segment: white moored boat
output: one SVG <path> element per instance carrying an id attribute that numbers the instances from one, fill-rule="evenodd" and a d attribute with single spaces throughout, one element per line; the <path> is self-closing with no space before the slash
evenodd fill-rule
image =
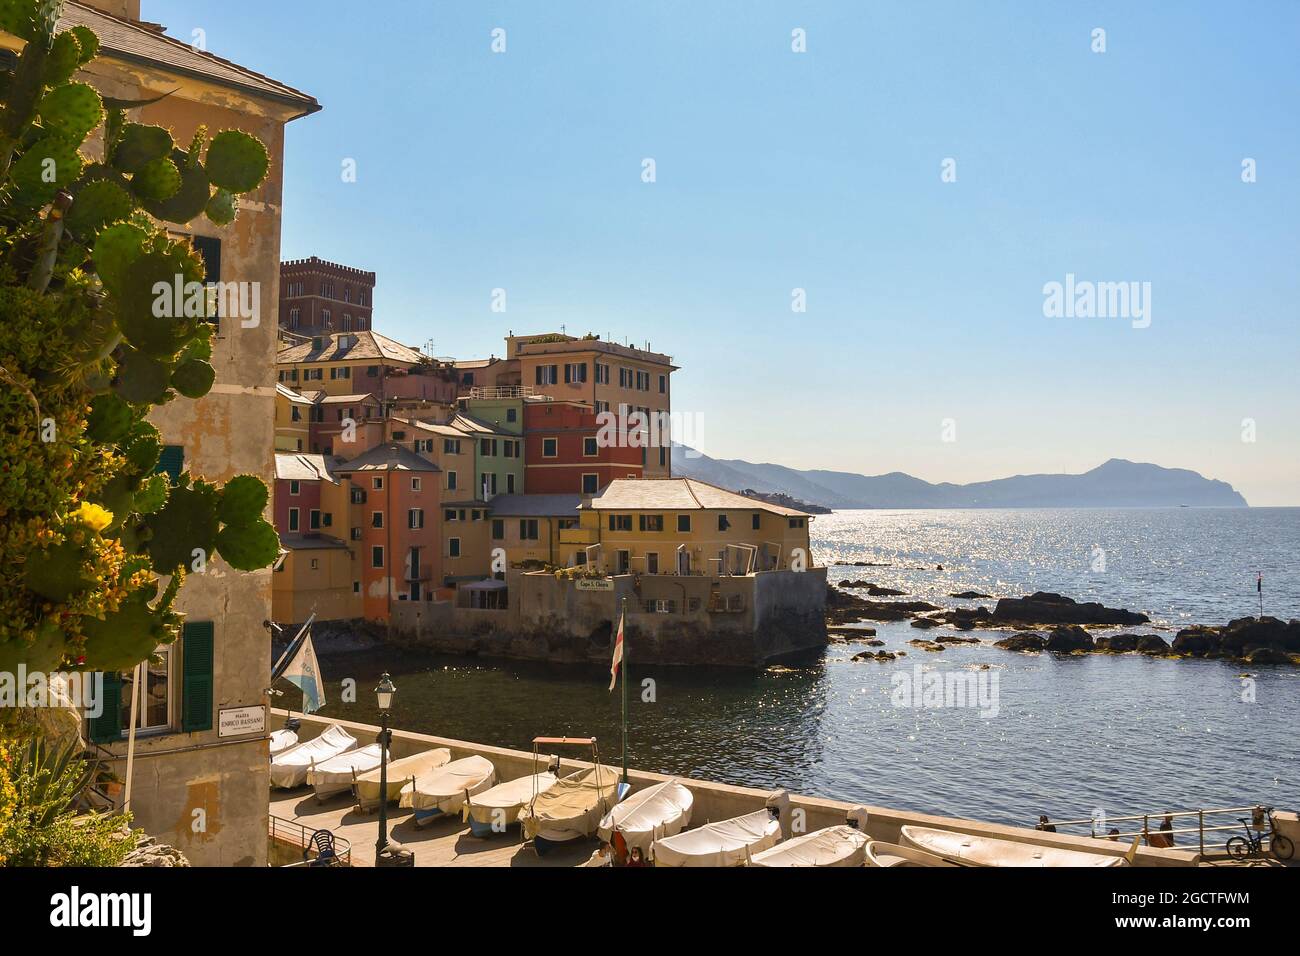
<path id="1" fill-rule="evenodd" d="M 620 772 L 615 768 L 598 764 L 564 777 L 521 809 L 518 817 L 526 839 L 532 840 L 539 854 L 547 851 L 549 845 L 589 836 L 596 831 L 602 818 L 618 801 L 621 795 Z"/>
<path id="2" fill-rule="evenodd" d="M 382 748 L 377 742 L 361 748 L 352 749 L 315 763 L 310 767 L 307 776 L 307 783 L 314 788 L 317 800 L 323 800 L 340 793 L 351 790 L 356 774 L 367 772 L 379 766 L 382 758 Z"/>
<path id="3" fill-rule="evenodd" d="M 298 744 L 298 736 L 296 732 L 287 728 L 274 731 L 269 735 L 269 750 L 272 757 Z"/>
<path id="4" fill-rule="evenodd" d="M 780 819 L 768 808 L 745 815 L 709 824 L 654 841 L 652 855 L 655 867 L 724 867 L 741 866 L 753 855 L 778 844 L 781 836 Z"/>
<path id="5" fill-rule="evenodd" d="M 387 779 L 388 803 L 399 799 L 402 788 L 413 779 L 428 771 L 442 766 L 450 762 L 451 754 L 448 748 L 439 748 L 390 761 L 387 765 Z M 380 768 L 376 768 L 356 775 L 353 783 L 359 806 L 367 810 L 378 806 L 380 801 Z"/>
<path id="6" fill-rule="evenodd" d="M 503 833 L 510 826 L 518 822 L 520 812 L 535 796 L 546 792 L 557 783 L 558 778 L 548 771 L 529 775 L 505 782 L 470 797 L 465 808 L 465 813 L 474 836 L 486 837 L 494 833 Z"/>
<path id="7" fill-rule="evenodd" d="M 600 821 L 598 833 L 603 841 L 615 843 L 615 834 L 621 835 L 628 851 L 639 848 L 647 858 L 652 843 L 657 839 L 678 833 L 689 824 L 693 803 L 692 792 L 676 780 L 669 780 L 633 794 L 612 809 Z"/>
<path id="8" fill-rule="evenodd" d="M 953 867 L 957 865 L 930 853 L 910 847 L 876 841 L 872 841 L 867 845 L 865 863 L 866 867 Z"/>
<path id="9" fill-rule="evenodd" d="M 969 834 L 915 826 L 905 826 L 901 828 L 903 845 L 921 850 L 960 865 L 1000 867 L 1109 867 L 1126 865 L 1126 860 L 1122 857 L 1069 849 L 1043 846 Z"/>
<path id="10" fill-rule="evenodd" d="M 304 784 L 313 763 L 318 763 L 356 747 L 358 741 L 337 725 L 330 725 L 319 736 L 286 749 L 272 758 L 270 769 L 271 786 L 286 789 L 296 788 Z"/>
<path id="11" fill-rule="evenodd" d="M 468 797 L 491 787 L 495 781 L 495 769 L 492 763 L 484 757 L 477 755 L 456 760 L 428 771 L 407 782 L 400 791 L 399 806 L 413 809 L 417 826 L 422 826 L 441 816 L 459 812 Z"/>
<path id="12" fill-rule="evenodd" d="M 800 835 L 752 856 L 748 864 L 763 867 L 859 867 L 864 865 L 869 838 L 864 831 L 867 815 L 865 808 L 856 807 L 847 814 L 850 822 Z"/>

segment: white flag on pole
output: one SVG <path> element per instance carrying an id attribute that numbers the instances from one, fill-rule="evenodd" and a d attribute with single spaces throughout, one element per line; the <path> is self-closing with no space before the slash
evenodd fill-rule
<path id="1" fill-rule="evenodd" d="M 292 660 L 281 675 L 303 691 L 303 712 L 309 714 L 322 708 L 326 703 L 319 665 L 309 633 L 304 639 Z"/>
<path id="2" fill-rule="evenodd" d="M 619 671 L 623 658 L 624 622 L 623 616 L 621 613 L 619 627 L 615 641 L 611 667 L 611 682 L 608 690 L 612 692 L 616 685 Z"/>

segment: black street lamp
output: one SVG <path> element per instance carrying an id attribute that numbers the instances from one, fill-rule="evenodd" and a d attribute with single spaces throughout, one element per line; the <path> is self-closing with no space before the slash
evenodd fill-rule
<path id="1" fill-rule="evenodd" d="M 380 684 L 375 689 L 381 720 L 381 731 L 379 737 L 381 749 L 379 823 L 379 833 L 376 845 L 376 866 L 382 865 L 380 861 L 389 849 L 389 837 L 387 823 L 387 803 L 388 799 L 387 778 L 387 758 L 391 740 L 391 732 L 388 726 L 390 706 L 396 689 L 388 673 L 383 673 Z"/>

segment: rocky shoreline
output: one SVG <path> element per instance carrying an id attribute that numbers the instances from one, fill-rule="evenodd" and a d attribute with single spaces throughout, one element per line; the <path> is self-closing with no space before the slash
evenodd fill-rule
<path id="1" fill-rule="evenodd" d="M 1224 626 L 1198 625 L 1178 630 L 1171 643 L 1155 633 L 1125 633 L 1096 637 L 1088 629 L 1138 627 L 1151 622 L 1147 614 L 1080 601 L 1050 592 L 1036 592 L 1021 598 L 999 598 L 992 610 L 985 606 L 946 609 L 925 601 L 875 600 L 850 593 L 860 589 L 872 596 L 902 596 L 898 591 L 855 580 L 828 587 L 827 626 L 833 640 L 860 633 L 874 638 L 875 629 L 846 626 L 864 621 L 910 621 L 911 626 L 923 631 L 942 626 L 965 632 L 980 629 L 1012 630 L 1017 633 L 993 642 L 993 646 L 1016 652 L 1139 654 L 1155 657 L 1217 659 L 1253 664 L 1300 665 L 1300 620 L 1284 621 L 1271 617 L 1234 619 Z M 955 643 L 983 643 L 977 638 L 942 634 L 932 640 L 919 638 L 908 642 L 924 651 L 935 652 Z M 855 655 L 854 660 L 888 661 L 907 652 L 869 651 Z M 974 591 L 951 595 L 965 600 L 984 596 Z M 879 646 L 884 642 L 868 640 L 868 646 Z"/>

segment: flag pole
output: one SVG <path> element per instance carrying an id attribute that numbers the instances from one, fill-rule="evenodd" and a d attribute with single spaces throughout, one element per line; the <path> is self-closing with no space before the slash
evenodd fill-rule
<path id="1" fill-rule="evenodd" d="M 622 672 L 622 780 L 624 784 L 628 783 L 628 662 L 626 616 L 627 600 L 625 596 L 622 601 L 620 629 L 623 633 L 622 648 L 622 658 L 620 664 Z"/>

